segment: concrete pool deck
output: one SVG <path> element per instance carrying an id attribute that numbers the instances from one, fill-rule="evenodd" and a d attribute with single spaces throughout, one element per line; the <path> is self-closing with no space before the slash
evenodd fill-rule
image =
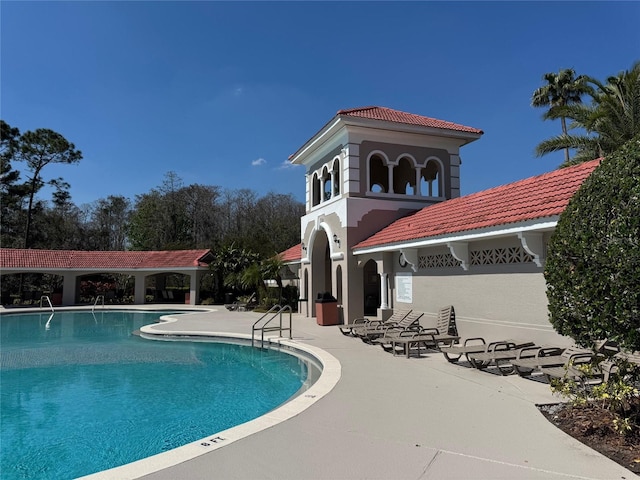
<path id="1" fill-rule="evenodd" d="M 636 477 L 633 473 L 562 432 L 547 421 L 535 405 L 559 401 L 552 395 L 547 384 L 512 376 L 505 377 L 446 362 L 442 354 L 430 352 L 419 358 L 394 357 L 380 348 L 343 335 L 334 327 L 320 327 L 314 320 L 293 314 L 293 340 L 328 352 L 341 362 L 341 379 L 328 394 L 295 417 L 193 459 L 142 477 L 155 480 L 215 478 L 234 479 L 597 479 L 627 479 Z M 250 334 L 252 325 L 260 316 L 251 312 L 229 312 L 222 308 L 215 312 L 186 315 L 180 322 L 166 325 L 168 329 Z"/>
<path id="2" fill-rule="evenodd" d="M 284 416 L 280 422 L 263 422 L 266 428 L 180 463 L 173 461 L 150 474 L 129 476 L 97 474 L 101 478 L 142 478 L 151 480 L 202 479 L 435 479 L 624 479 L 637 478 L 633 473 L 567 435 L 547 421 L 538 410 L 536 404 L 557 403 L 547 384 L 512 376 L 506 377 L 447 362 L 441 353 L 429 352 L 418 358 L 395 357 L 376 346 L 367 345 L 355 338 L 343 336 L 336 327 L 320 327 L 311 319 L 293 314 L 293 342 L 304 348 L 322 349 L 340 362 L 341 368 L 330 375 L 341 377 L 332 389 L 294 416 Z M 220 306 L 214 311 L 183 315 L 178 322 L 161 324 L 162 331 L 250 335 L 252 325 L 261 315 L 251 312 L 229 312 Z M 155 308 L 174 309 L 170 304 Z"/>

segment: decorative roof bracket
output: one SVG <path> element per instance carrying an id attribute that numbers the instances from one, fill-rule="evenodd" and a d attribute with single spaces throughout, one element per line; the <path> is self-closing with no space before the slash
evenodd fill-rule
<path id="1" fill-rule="evenodd" d="M 469 255 L 468 242 L 448 242 L 447 246 L 450 250 L 451 255 L 457 260 L 461 262 L 461 266 L 463 270 L 467 271 L 469 267 Z"/>
<path id="2" fill-rule="evenodd" d="M 518 238 L 520 239 L 522 246 L 527 253 L 533 256 L 533 261 L 538 267 L 542 267 L 545 260 L 543 234 L 539 232 L 518 232 Z"/>
<path id="3" fill-rule="evenodd" d="M 418 268 L 418 249 L 413 248 L 411 249 L 400 249 L 400 256 L 399 260 L 401 264 L 404 263 L 409 265 L 413 272 L 417 272 Z"/>

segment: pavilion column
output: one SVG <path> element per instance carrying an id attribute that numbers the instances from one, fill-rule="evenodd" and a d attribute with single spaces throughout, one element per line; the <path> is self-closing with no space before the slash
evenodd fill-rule
<path id="1" fill-rule="evenodd" d="M 380 294 L 381 302 L 380 309 L 385 310 L 389 308 L 388 299 L 388 273 L 381 273 L 380 276 L 381 280 L 380 285 Z"/>
<path id="2" fill-rule="evenodd" d="M 388 193 L 395 193 L 394 191 L 393 174 L 394 166 L 389 166 L 388 171 Z"/>
<path id="3" fill-rule="evenodd" d="M 134 290 L 134 304 L 145 304 L 145 280 L 146 276 L 145 273 L 135 273 L 134 278 L 135 285 Z"/>
<path id="4" fill-rule="evenodd" d="M 196 305 L 196 300 L 198 296 L 199 284 L 199 280 L 200 272 L 195 271 L 190 274 L 190 296 L 188 304 L 191 305 Z"/>
<path id="5" fill-rule="evenodd" d="M 77 278 L 77 274 L 72 272 L 63 274 L 63 292 L 62 305 L 72 305 L 76 303 Z"/>

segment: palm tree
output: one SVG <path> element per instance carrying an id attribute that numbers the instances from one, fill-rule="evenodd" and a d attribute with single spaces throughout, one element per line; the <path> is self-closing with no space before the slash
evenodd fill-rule
<path id="1" fill-rule="evenodd" d="M 256 288 L 258 292 L 262 305 L 270 308 L 273 305 L 267 305 L 269 298 L 267 284 L 268 280 L 275 280 L 278 287 L 278 299 L 273 301 L 279 304 L 282 300 L 282 294 L 283 286 L 281 272 L 285 264 L 277 254 L 275 256 L 265 259 L 260 262 L 253 263 L 249 265 L 238 274 L 241 287 L 246 290 Z"/>
<path id="2" fill-rule="evenodd" d="M 583 94 L 591 93 L 591 88 L 587 83 L 587 78 L 583 75 L 576 77 L 574 69 L 564 69 L 556 73 L 546 73 L 543 77 L 547 84 L 535 90 L 532 96 L 531 103 L 532 107 L 549 107 L 548 111 L 543 117 L 543 119 L 561 118 L 562 133 L 566 136 L 568 134 L 566 121 L 566 117 L 563 115 L 556 116 L 557 111 L 563 107 L 581 103 L 581 98 Z M 565 147 L 565 163 L 569 163 L 569 147 Z"/>
<path id="3" fill-rule="evenodd" d="M 564 166 L 581 162 L 610 154 L 628 141 L 640 135 L 640 62 L 636 62 L 630 70 L 621 72 L 617 75 L 609 77 L 606 84 L 587 76 L 588 81 L 596 87 L 590 94 L 592 98 L 591 104 L 581 104 L 567 105 L 549 112 L 548 118 L 568 118 L 572 120 L 570 128 L 583 128 L 586 134 L 576 135 L 563 134 L 540 143 L 536 150 L 538 157 L 561 149 L 574 148 L 577 152 L 573 159 L 565 162 Z"/>

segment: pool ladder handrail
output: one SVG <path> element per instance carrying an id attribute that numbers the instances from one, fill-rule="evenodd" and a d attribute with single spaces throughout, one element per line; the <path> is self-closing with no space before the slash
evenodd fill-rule
<path id="1" fill-rule="evenodd" d="M 97 295 L 96 297 L 91 311 L 94 312 L 95 308 L 97 305 L 99 300 L 101 300 L 102 305 L 103 309 L 105 305 L 104 296 L 105 295 Z"/>
<path id="2" fill-rule="evenodd" d="M 47 304 L 48 302 L 49 307 L 52 312 L 55 312 L 54 308 L 50 299 L 49 296 L 45 295 L 42 295 L 39 302 L 39 308 L 43 308 L 43 300 L 46 300 Z"/>
<path id="3" fill-rule="evenodd" d="M 281 338 L 282 336 L 282 331 L 288 331 L 290 340 L 292 337 L 292 308 L 288 305 L 283 307 L 279 305 L 274 305 L 252 325 L 252 340 L 251 345 L 254 346 L 255 338 L 255 332 L 259 330 L 261 333 L 261 344 L 260 348 L 264 348 L 264 333 L 269 332 L 278 331 Z M 289 327 L 283 327 L 283 316 L 287 311 L 289 314 Z M 279 318 L 279 324 L 277 325 L 268 326 L 275 318 Z M 257 325 L 264 321 L 260 326 Z"/>

